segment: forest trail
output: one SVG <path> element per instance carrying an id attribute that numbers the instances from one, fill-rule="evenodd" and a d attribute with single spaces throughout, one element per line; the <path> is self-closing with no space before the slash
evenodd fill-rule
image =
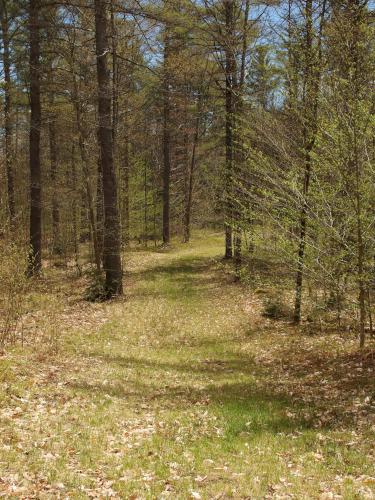
<path id="1" fill-rule="evenodd" d="M 366 403 L 373 379 L 373 365 L 366 366 L 343 351 L 342 342 L 332 337 L 314 338 L 314 353 L 310 338 L 301 337 L 285 323 L 276 323 L 261 317 L 261 299 L 233 281 L 221 260 L 223 235 L 203 235 L 188 245 L 177 244 L 168 251 L 134 251 L 126 261 L 125 298 L 111 303 L 89 305 L 89 328 L 69 329 L 57 340 L 56 352 L 11 353 L 3 358 L 1 426 L 0 492 L 26 498 L 271 498 L 325 499 L 332 498 L 374 498 L 375 490 L 373 441 L 375 425 L 370 419 Z"/>

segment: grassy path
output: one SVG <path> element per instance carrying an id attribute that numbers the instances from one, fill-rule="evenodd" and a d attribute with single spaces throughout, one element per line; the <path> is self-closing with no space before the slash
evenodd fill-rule
<path id="1" fill-rule="evenodd" d="M 221 267 L 222 237 L 213 235 L 167 252 L 134 252 L 128 265 L 127 299 L 106 305 L 75 305 L 75 315 L 84 310 L 89 327 L 61 329 L 56 352 L 31 349 L 16 349 L 0 358 L 1 405 L 0 418 L 0 494 L 22 498 L 295 498 L 300 499 L 375 498 L 374 446 L 375 424 L 368 397 L 373 393 L 373 365 L 354 358 L 352 345 L 333 338 L 302 339 L 286 325 L 267 322 L 260 315 L 260 300 L 234 283 Z"/>

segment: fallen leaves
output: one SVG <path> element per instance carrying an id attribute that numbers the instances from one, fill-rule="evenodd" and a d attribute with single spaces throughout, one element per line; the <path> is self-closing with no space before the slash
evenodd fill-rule
<path id="1" fill-rule="evenodd" d="M 146 498 L 247 498 L 298 499 L 311 480 L 317 485 L 314 498 L 328 499 L 345 498 L 342 493 L 348 483 L 359 498 L 370 498 L 375 489 L 375 479 L 369 470 L 358 471 L 347 456 L 341 459 L 335 450 L 361 455 L 361 463 L 375 463 L 373 451 L 365 433 L 371 430 L 374 398 L 374 358 L 369 350 L 358 356 L 351 342 L 335 336 L 314 338 L 302 337 L 283 323 L 270 322 L 261 316 L 262 301 L 218 274 L 215 268 L 201 263 L 189 273 L 178 273 L 178 259 L 191 254 L 189 247 L 180 254 L 138 252 L 128 267 L 133 273 L 126 303 L 91 305 L 65 299 L 52 315 L 60 332 L 61 348 L 55 351 L 42 350 L 6 353 L 0 360 L 7 364 L 0 378 L 0 394 L 4 394 L 0 411 L 0 495 L 21 498 L 125 498 L 142 500 Z M 27 318 L 29 338 L 40 328 L 43 312 L 34 312 Z M 300 422 L 308 423 L 309 449 L 297 449 L 305 434 Z M 322 482 L 318 472 L 324 469 L 328 479 Z M 343 429 L 347 432 L 339 438 L 334 429 Z M 163 269 L 172 264 L 175 275 Z M 188 299 L 184 296 L 186 289 L 193 295 Z M 283 421 L 291 425 L 285 431 Z"/>

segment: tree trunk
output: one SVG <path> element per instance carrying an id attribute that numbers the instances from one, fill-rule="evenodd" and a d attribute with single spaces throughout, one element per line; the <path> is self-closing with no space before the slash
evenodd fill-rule
<path id="1" fill-rule="evenodd" d="M 195 123 L 195 128 L 193 142 L 192 153 L 190 161 L 188 165 L 188 169 L 186 182 L 185 189 L 185 196 L 184 219 L 184 242 L 188 243 L 190 239 L 191 210 L 192 206 L 192 202 L 194 179 L 194 174 L 196 163 L 196 155 L 198 146 L 201 109 L 202 96 L 203 95 L 199 94 L 197 104 L 197 113 Z"/>
<path id="2" fill-rule="evenodd" d="M 111 111 L 111 89 L 110 74 L 108 68 L 107 55 L 109 51 L 108 42 L 108 31 L 107 22 L 108 16 L 106 0 L 95 0 L 95 29 L 97 64 L 98 94 L 98 113 L 99 125 L 98 132 L 102 170 L 104 206 L 104 233 L 103 266 L 106 275 L 105 284 L 108 297 L 122 293 L 121 239 L 117 197 L 117 187 L 113 156 L 113 141 Z"/>
<path id="3" fill-rule="evenodd" d="M 71 153 L 71 189 L 73 194 L 72 207 L 72 230 L 73 248 L 77 270 L 80 274 L 79 255 L 78 227 L 77 206 L 77 177 L 76 166 L 75 149 L 75 145 L 73 142 Z"/>
<path id="4" fill-rule="evenodd" d="M 237 94 L 235 104 L 235 110 L 237 119 L 236 142 L 237 145 L 235 159 L 235 167 L 236 173 L 239 177 L 244 160 L 243 134 L 241 128 L 241 116 L 243 112 L 243 95 L 245 80 L 246 57 L 248 42 L 248 23 L 250 4 L 250 0 L 246 0 L 245 6 L 243 30 L 242 48 L 239 80 L 236 91 Z M 235 224 L 233 237 L 235 276 L 236 280 L 240 280 L 241 276 L 242 252 L 242 234 L 241 221 L 243 214 L 241 207 L 237 207 L 237 211 L 234 215 Z"/>
<path id="5" fill-rule="evenodd" d="M 323 0 L 320 21 L 318 36 L 317 59 L 314 57 L 313 36 L 313 4 L 312 0 L 306 0 L 305 5 L 306 24 L 305 53 L 304 83 L 303 81 L 304 88 L 302 126 L 303 128 L 302 136 L 304 155 L 304 167 L 303 196 L 300 217 L 300 225 L 298 249 L 294 313 L 294 322 L 299 323 L 301 319 L 302 292 L 305 260 L 306 238 L 307 227 L 308 199 L 312 165 L 312 153 L 316 138 L 318 114 L 318 101 L 320 84 L 321 72 L 322 53 L 321 48 L 326 9 L 326 1 Z"/>
<path id="6" fill-rule="evenodd" d="M 89 165 L 89 161 L 85 145 L 85 137 L 82 124 L 81 115 L 81 110 L 78 95 L 79 95 L 75 76 L 74 75 L 73 90 L 74 88 L 73 97 L 73 102 L 76 113 L 76 122 L 78 133 L 78 140 L 83 172 L 85 191 L 88 211 L 89 221 L 93 245 L 95 265 L 99 273 L 101 269 L 101 255 L 96 224 L 94 205 L 94 199 L 90 182 Z"/>
<path id="7" fill-rule="evenodd" d="M 163 244 L 168 245 L 170 241 L 170 177 L 171 171 L 170 148 L 170 80 L 169 69 L 170 39 L 169 28 L 166 24 L 164 36 L 164 64 L 163 87 L 163 157 L 164 161 L 163 168 L 163 226 L 162 230 L 163 234 Z"/>
<path id="8" fill-rule="evenodd" d="M 124 155 L 122 163 L 122 167 L 120 172 L 121 178 L 122 210 L 121 209 L 122 221 L 122 240 L 124 248 L 128 248 L 130 244 L 130 227 L 129 184 L 130 162 L 130 153 L 128 117 L 127 115 L 128 111 L 128 106 L 126 106 L 124 121 L 125 130 L 124 145 Z"/>
<path id="9" fill-rule="evenodd" d="M 363 348 L 365 344 L 365 324 L 366 318 L 365 295 L 366 295 L 365 290 L 364 247 L 363 238 L 362 221 L 361 198 L 361 194 L 359 190 L 360 178 L 359 166 L 357 162 L 356 168 L 357 184 L 356 206 L 357 218 L 357 237 L 358 267 L 358 284 L 359 294 L 358 298 L 359 306 L 359 333 L 360 347 Z"/>
<path id="10" fill-rule="evenodd" d="M 154 246 L 156 249 L 157 245 L 157 210 L 158 198 L 157 191 L 155 187 L 157 184 L 155 172 L 155 169 L 153 172 L 153 188 L 152 192 L 153 204 L 153 236 Z"/>
<path id="11" fill-rule="evenodd" d="M 145 160 L 144 167 L 144 245 L 147 249 L 148 241 L 148 190 L 147 181 L 148 183 L 147 174 L 147 163 Z"/>
<path id="12" fill-rule="evenodd" d="M 58 198 L 57 185 L 58 155 L 57 157 L 56 128 L 56 116 L 53 110 L 54 100 L 52 92 L 49 97 L 49 103 L 51 111 L 49 119 L 49 142 L 50 164 L 50 175 L 52 187 L 52 250 L 53 254 L 58 255 L 62 253 L 62 250 L 60 236 L 60 218 Z"/>
<path id="13" fill-rule="evenodd" d="M 12 114 L 11 74 L 10 59 L 9 34 L 9 27 L 7 5 L 7 0 L 0 0 L 0 9 L 3 49 L 3 65 L 5 85 L 4 88 L 4 109 L 5 131 L 5 156 L 7 185 L 8 207 L 10 226 L 14 230 L 15 214 L 14 187 L 14 175 L 13 171 L 14 157 L 14 153 L 12 145 L 12 131 L 13 127 Z"/>
<path id="14" fill-rule="evenodd" d="M 307 198 L 309 190 L 309 186 L 311 173 L 311 151 L 306 151 L 303 196 L 303 204 L 300 217 L 300 226 L 299 245 L 297 263 L 296 286 L 295 292 L 294 321 L 295 323 L 299 323 L 301 318 L 301 314 L 302 292 L 304 263 L 306 240 L 307 216 L 307 211 L 308 207 Z"/>
<path id="15" fill-rule="evenodd" d="M 102 164 L 100 152 L 99 153 L 97 168 L 97 173 L 96 196 L 96 226 L 98 245 L 98 250 L 101 262 L 103 262 L 103 256 L 104 234 L 104 206 L 103 185 Z"/>
<path id="16" fill-rule="evenodd" d="M 225 205 L 224 209 L 225 227 L 225 258 L 229 259 L 233 257 L 232 235 L 233 213 L 233 202 L 232 198 L 233 194 L 233 169 L 234 147 L 233 143 L 234 121 L 234 98 L 233 87 L 236 67 L 233 43 L 234 33 L 234 0 L 224 0 L 225 14 L 226 35 L 225 46 L 225 123 L 225 128 L 226 132 L 225 137 L 226 156 L 225 177 L 226 184 L 225 189 Z"/>
<path id="17" fill-rule="evenodd" d="M 199 121 L 197 118 L 196 129 L 193 142 L 192 154 L 191 159 L 189 163 L 185 186 L 185 195 L 184 218 L 184 243 L 188 243 L 190 239 L 191 214 L 192 202 L 194 175 L 195 166 L 196 162 L 196 152 L 198 140 L 198 136 L 197 132 L 199 125 Z"/>
<path id="18" fill-rule="evenodd" d="M 118 74 L 117 51 L 117 35 L 115 15 L 115 9 L 114 0 L 111 0 L 110 12 L 111 26 L 112 59 L 112 129 L 114 158 L 116 158 L 116 146 L 117 136 L 118 114 L 118 80 L 119 72 Z"/>
<path id="19" fill-rule="evenodd" d="M 40 92 L 40 57 L 39 16 L 40 3 L 39 0 L 30 0 L 29 5 L 30 52 L 30 134 L 29 138 L 30 192 L 30 246 L 28 271 L 29 275 L 34 275 L 39 273 L 41 269 L 42 236 L 41 219 L 42 212 L 41 201 L 41 178 L 40 145 L 41 111 Z"/>
<path id="20" fill-rule="evenodd" d="M 365 256 L 365 247 L 363 239 L 363 223 L 362 219 L 363 215 L 362 205 L 363 187 L 363 174 L 358 143 L 358 128 L 357 119 L 359 112 L 360 87 L 359 83 L 361 78 L 360 74 L 359 53 L 359 33 L 361 20 L 360 1 L 356 0 L 353 4 L 351 9 L 353 42 L 352 55 L 354 71 L 351 75 L 353 85 L 349 86 L 354 89 L 353 96 L 354 108 L 351 112 L 350 121 L 352 129 L 353 141 L 350 151 L 351 158 L 349 162 L 349 172 L 355 172 L 355 189 L 356 211 L 357 239 L 357 267 L 359 314 L 359 334 L 360 348 L 363 348 L 365 344 L 365 330 L 366 312 L 365 299 L 366 295 Z"/>

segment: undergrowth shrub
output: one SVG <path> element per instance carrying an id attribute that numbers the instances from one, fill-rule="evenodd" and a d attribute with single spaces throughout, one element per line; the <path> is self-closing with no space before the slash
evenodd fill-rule
<path id="1" fill-rule="evenodd" d="M 105 286 L 105 279 L 103 274 L 96 269 L 91 268 L 85 272 L 88 279 L 88 284 L 85 293 L 85 300 L 92 302 L 101 302 L 107 300 L 108 296 L 108 293 Z"/>
<path id="2" fill-rule="evenodd" d="M 0 345 L 3 346 L 7 343 L 16 341 L 17 333 L 17 328 L 20 319 L 25 310 L 26 301 L 25 294 L 28 280 L 26 276 L 27 264 L 27 253 L 24 247 L 8 240 L 4 239 L 0 239 L 0 253 L 1 257 L 0 262 Z"/>
<path id="3" fill-rule="evenodd" d="M 263 316 L 272 319 L 292 319 L 292 310 L 290 306 L 286 302 L 284 298 L 281 294 L 273 295 L 265 299 L 263 303 L 263 313 L 262 311 Z"/>

